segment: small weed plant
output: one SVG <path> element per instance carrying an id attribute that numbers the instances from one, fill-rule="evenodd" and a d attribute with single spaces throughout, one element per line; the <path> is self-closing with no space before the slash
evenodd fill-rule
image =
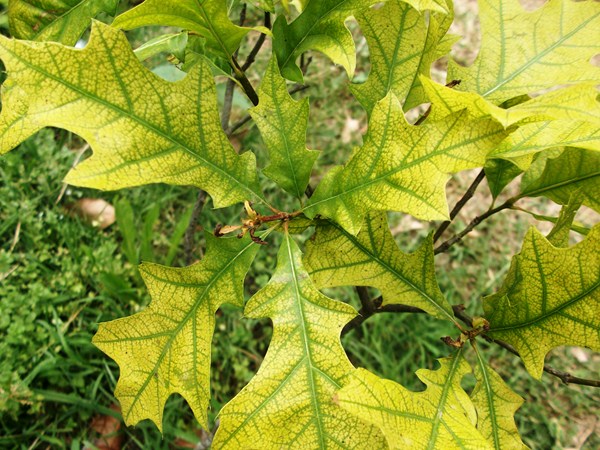
<path id="1" fill-rule="evenodd" d="M 241 309 L 247 318 L 270 318 L 274 329 L 265 358 L 249 383 L 218 412 L 218 426 L 212 445 L 214 449 L 349 448 L 506 449 L 524 447 L 513 416 L 523 401 L 490 365 L 489 346 L 495 344 L 519 356 L 532 378 L 540 379 L 544 371 L 566 382 L 599 387 L 600 381 L 577 377 L 543 363 L 549 350 L 566 345 L 600 350 L 600 228 L 579 223 L 575 216 L 582 207 L 600 213 L 600 69 L 592 60 L 600 51 L 600 2 L 552 0 L 533 11 L 526 11 L 517 0 L 479 0 L 482 45 L 474 62 L 466 68 L 449 59 L 445 85 L 431 79 L 432 66 L 445 58 L 460 37 L 447 33 L 454 19 L 452 0 L 298 0 L 292 1 L 148 0 L 117 15 L 118 0 L 89 1 L 9 0 L 9 24 L 13 38 L 0 37 L 0 57 L 5 67 L 0 120 L 0 153 L 7 153 L 44 127 L 57 127 L 77 134 L 89 144 L 93 153 L 67 174 L 67 184 L 110 191 L 160 182 L 202 190 L 189 217 L 192 225 L 209 199 L 215 208 L 237 208 L 243 215 L 230 223 L 212 224 L 201 260 L 180 269 L 146 262 L 138 268 L 153 301 L 140 313 L 101 324 L 92 342 L 119 365 L 120 374 L 115 393 L 128 426 L 149 418 L 162 431 L 164 403 L 174 392 L 184 397 L 202 428 L 209 429 L 211 346 L 219 308 L 226 303 Z M 419 393 L 350 363 L 339 337 L 378 314 L 427 314 L 431 321 L 451 323 L 454 334 L 440 337 L 448 347 L 437 368 L 421 368 L 415 375 L 426 387 Z M 553 224 L 549 235 L 530 229 L 501 284 L 467 311 L 464 305 L 450 303 L 436 281 L 435 256 L 448 251 L 490 216 L 527 213 Z M 317 150 L 307 148 L 310 98 L 292 98 L 312 80 L 305 76 L 314 50 L 346 70 L 350 91 L 368 115 L 368 128 L 351 154 L 328 165 Z M 390 210 L 437 223 L 411 254 L 403 252 L 397 245 L 387 223 Z M 459 230 L 453 221 L 486 180 L 494 203 Z M 478 167 L 481 172 L 450 211 L 445 186 L 453 174 Z M 259 129 L 265 150 L 234 149 L 229 137 L 250 120 Z M 166 53 L 179 72 L 179 81 L 168 81 L 151 72 L 142 62 Z M 133 50 L 123 31 L 152 25 L 170 28 Z M 356 38 L 367 40 L 371 70 L 365 80 L 356 79 Z M 328 297 L 320 290 L 345 286 L 355 289 L 361 304 L 360 312 L 343 300 Z M 530 212 L 524 199 L 543 196 L 562 206 L 559 214 Z M 257 266 L 269 280 L 246 301 L 244 280 Z M 231 115 L 234 93 L 252 108 L 236 122 Z M 261 259 L 274 245 L 278 246 L 276 267 L 267 268 Z M 226 79 L 222 104 L 218 103 L 215 79 Z M 89 40 L 83 48 L 73 48 L 91 25 Z M 476 379 L 473 389 L 464 388 L 468 373 Z M 239 46 L 248 38 L 252 43 L 244 55 Z M 110 25 L 93 19 L 116 16 Z M 355 18 L 354 34 L 348 29 L 349 18 Z"/>

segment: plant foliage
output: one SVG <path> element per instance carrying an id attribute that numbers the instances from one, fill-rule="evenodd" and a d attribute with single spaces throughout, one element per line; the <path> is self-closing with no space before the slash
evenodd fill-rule
<path id="1" fill-rule="evenodd" d="M 432 63 L 447 56 L 458 37 L 447 34 L 454 17 L 450 0 L 355 0 L 255 1 L 243 6 L 243 17 L 265 16 L 264 23 L 234 24 L 230 3 L 223 0 L 146 1 L 116 17 L 111 26 L 92 19 L 114 14 L 118 1 L 8 1 L 12 38 L 0 36 L 0 57 L 6 68 L 0 119 L 0 154 L 8 152 L 44 127 L 57 127 L 76 133 L 89 143 L 93 154 L 67 174 L 66 183 L 109 191 L 160 182 L 206 190 L 216 208 L 244 203 L 244 218 L 206 234 L 207 251 L 200 261 L 182 269 L 145 263 L 138 267 L 153 301 L 144 311 L 101 325 L 92 342 L 120 365 L 116 394 L 128 426 L 149 418 L 162 430 L 164 403 L 173 392 L 183 396 L 204 429 L 209 429 L 211 346 L 217 311 L 225 302 L 244 309 L 246 317 L 271 319 L 274 333 L 262 365 L 250 383 L 222 409 L 213 448 L 524 448 L 513 418 L 522 401 L 495 371 L 481 343 L 495 342 L 517 354 L 535 379 L 546 369 L 568 381 L 599 385 L 543 366 L 546 353 L 560 345 L 579 345 L 600 351 L 600 227 L 582 227 L 573 221 L 581 205 L 600 213 L 600 105 L 598 99 L 599 69 L 590 59 L 600 53 L 600 3 L 593 1 L 552 0 L 533 12 L 526 12 L 517 1 L 479 0 L 483 44 L 473 65 L 464 68 L 450 58 L 446 87 L 431 79 Z M 545 197 L 565 207 L 559 217 L 532 213 L 557 225 L 548 237 L 531 228 L 498 291 L 475 306 L 482 317 L 469 317 L 462 305 L 452 305 L 438 286 L 433 258 L 464 238 L 477 224 L 495 214 L 524 210 L 514 204 L 527 197 Z M 418 369 L 416 375 L 427 387 L 419 393 L 351 364 L 340 342 L 340 335 L 375 313 L 421 312 L 455 325 L 455 337 L 443 337 L 450 356 L 439 360 L 439 368 Z M 347 71 L 350 90 L 369 115 L 368 131 L 347 160 L 340 160 L 321 177 L 311 176 L 320 153 L 307 148 L 309 99 L 293 100 L 287 80 L 302 84 L 310 51 L 318 51 Z M 510 182 L 523 173 L 517 193 L 476 218 L 461 232 L 434 247 L 456 211 L 449 212 L 445 186 L 452 175 L 473 168 L 486 169 L 456 207 L 460 210 L 486 175 L 494 198 L 502 196 Z M 228 139 L 232 93 L 236 88 L 255 105 L 247 112 L 260 130 L 268 155 L 259 155 L 266 167 L 258 167 L 254 151 L 236 152 Z M 425 221 L 446 221 L 411 253 L 400 251 L 388 226 L 387 211 L 403 212 Z M 245 302 L 243 282 L 263 246 L 280 242 L 276 265 L 267 284 Z M 365 82 L 352 81 L 358 61 L 349 18 L 354 17 L 370 48 L 371 70 Z M 186 76 L 176 83 L 161 79 L 139 61 L 166 51 Z M 133 51 L 123 31 L 150 25 L 176 27 Z M 356 286 L 362 305 L 359 316 L 350 304 L 324 296 L 319 288 Z M 272 53 L 257 91 L 248 76 L 265 40 L 270 42 Z M 227 91 L 220 118 L 215 78 L 225 75 Z M 256 43 L 244 65 L 238 61 L 241 43 L 251 35 Z M 424 102 L 432 104 L 416 122 L 405 113 Z M 71 48 L 93 23 L 85 49 Z M 570 229 L 587 235 L 581 242 L 569 247 Z M 477 381 L 473 390 L 463 388 L 462 379 L 471 372 Z M 297 211 L 281 211 L 272 205 L 299 203 Z M 298 243 L 315 227 L 303 254 Z M 373 299 L 367 287 L 377 289 L 382 297 Z"/>

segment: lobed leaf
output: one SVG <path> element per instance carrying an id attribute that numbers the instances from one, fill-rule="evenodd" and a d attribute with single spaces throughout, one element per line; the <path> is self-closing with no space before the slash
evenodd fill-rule
<path id="1" fill-rule="evenodd" d="M 3 108 L 0 117 L 0 154 L 5 153 L 42 128 L 48 126 L 63 128 L 78 134 L 89 143 L 94 152 L 93 156 L 80 164 L 66 176 L 66 183 L 101 189 L 115 189 L 161 182 L 180 185 L 194 185 L 209 192 L 216 207 L 223 207 L 254 197 L 262 198 L 258 184 L 254 154 L 237 155 L 220 126 L 214 81 L 208 64 L 202 61 L 179 83 L 169 83 L 154 75 L 137 60 L 122 32 L 95 21 L 89 44 L 81 51 L 53 43 L 33 43 L 0 37 L 0 55 L 8 71 L 8 78 L 2 87 Z"/>
<path id="2" fill-rule="evenodd" d="M 567 205 L 571 196 L 576 192 L 580 192 L 581 198 L 584 205 L 588 206 L 600 213 L 600 153 L 583 149 L 567 148 L 556 157 L 540 158 L 524 173 L 520 188 L 520 196 L 527 197 L 545 196 L 562 205 Z"/>
<path id="3" fill-rule="evenodd" d="M 430 14 L 427 22 L 425 16 L 402 0 L 390 0 L 380 8 L 368 8 L 355 16 L 369 45 L 371 64 L 371 69 L 367 81 L 361 84 L 351 84 L 351 91 L 366 110 L 370 112 L 378 101 L 382 99 L 391 91 L 405 104 L 405 110 L 427 101 L 418 74 L 428 77 L 432 63 L 438 58 L 444 37 L 453 20 L 453 14 L 448 13 L 452 8 L 452 2 L 444 3 L 445 11 Z M 450 50 L 448 45 L 444 53 Z M 411 4 L 424 2 L 410 2 Z"/>
<path id="4" fill-rule="evenodd" d="M 510 389 L 494 369 L 487 364 L 476 347 L 475 352 L 477 357 L 475 369 L 475 377 L 477 382 L 471 394 L 471 398 L 477 413 L 477 428 L 480 432 L 493 446 L 496 450 L 507 449 L 524 449 L 528 448 L 521 440 L 514 418 L 514 414 L 525 401 Z"/>
<path id="5" fill-rule="evenodd" d="M 451 61 L 448 71 L 448 79 L 457 79 L 463 81 L 458 89 L 476 92 L 494 104 L 499 104 L 514 97 L 559 85 L 583 82 L 597 83 L 600 76 L 600 68 L 593 66 L 589 60 L 600 51 L 600 4 L 595 1 L 550 1 L 532 13 L 524 11 L 518 0 L 482 0 L 478 2 L 482 32 L 481 50 L 472 66 L 464 68 Z"/>
<path id="6" fill-rule="evenodd" d="M 207 410 L 210 400 L 209 387 L 211 355 L 211 342 L 215 324 L 214 314 L 223 303 L 230 303 L 242 307 L 244 303 L 243 281 L 259 247 L 249 239 L 218 239 L 207 233 L 207 253 L 199 263 L 180 269 L 145 263 L 140 266 L 140 272 L 153 299 L 149 307 L 145 310 L 132 316 L 101 324 L 93 340 L 94 344 L 119 364 L 121 374 L 115 392 L 120 403 L 126 425 L 134 425 L 146 418 L 150 419 L 162 430 L 163 405 L 171 394 L 178 393 L 183 396 L 204 428 L 208 430 Z"/>
<path id="7" fill-rule="evenodd" d="M 396 244 L 390 231 L 385 213 L 375 213 L 368 216 L 358 235 L 354 236 L 335 223 L 322 221 L 316 228 L 315 235 L 306 244 L 306 254 L 304 261 L 313 281 L 318 288 L 341 286 L 370 286 L 379 289 L 384 300 L 383 305 L 392 304 L 404 304 L 420 308 L 437 318 L 455 321 L 452 309 L 439 288 L 435 274 L 432 235 L 431 234 L 413 254 L 402 253 Z"/>
<path id="8" fill-rule="evenodd" d="M 491 326 L 489 333 L 492 337 L 508 342 L 519 352 L 528 371 L 537 379 L 541 378 L 545 354 L 552 348 L 563 345 L 581 345 L 600 351 L 600 254 L 598 250 L 600 243 L 600 226 L 595 226 L 584 241 L 570 248 L 556 248 L 533 227 L 527 234 L 521 252 L 513 258 L 511 268 L 500 290 L 484 299 L 484 309 Z"/>
<path id="9" fill-rule="evenodd" d="M 113 26 L 127 30 L 152 25 L 173 26 L 196 32 L 203 36 L 206 40 L 206 48 L 230 62 L 234 53 L 238 48 L 242 39 L 249 32 L 250 28 L 241 27 L 233 24 L 229 18 L 226 3 L 221 0 L 182 0 L 167 2 L 160 0 L 145 0 L 142 4 L 118 16 L 113 23 Z"/>
<path id="10" fill-rule="evenodd" d="M 246 315 L 253 318 L 270 317 L 273 322 L 273 337 L 264 360 L 257 374 L 250 382 L 220 413 L 220 424 L 212 446 L 221 449 L 234 449 L 258 446 L 262 449 L 301 448 L 384 448 L 384 440 L 377 428 L 361 421 L 335 404 L 331 399 L 353 370 L 340 343 L 341 328 L 357 314 L 352 307 L 324 296 L 315 288 L 301 262 L 301 252 L 289 234 L 285 232 L 278 256 L 277 267 L 269 283 L 249 300 L 245 310 Z"/>
<path id="11" fill-rule="evenodd" d="M 331 59 L 334 63 L 342 65 L 350 77 L 353 76 L 356 64 L 355 45 L 351 34 L 344 22 L 347 18 L 377 2 L 376 0 L 314 0 L 308 2 L 300 15 L 289 24 L 283 15 L 279 16 L 273 26 L 273 47 L 283 76 L 293 81 L 302 82 L 303 76 L 301 70 L 296 64 L 296 60 L 303 53 L 309 50 L 316 50 L 321 52 Z"/>
<path id="12" fill-rule="evenodd" d="M 11 35 L 16 38 L 39 41 L 56 41 L 68 45 L 75 45 L 81 36 L 87 29 L 92 19 L 102 12 L 114 15 L 118 4 L 118 0 L 8 0 L 8 9 L 9 27 Z"/>
<path id="13" fill-rule="evenodd" d="M 287 90 L 286 81 L 280 74 L 276 59 L 272 57 L 260 86 L 259 94 L 260 102 L 257 106 L 248 111 L 258 127 L 269 151 L 270 161 L 269 165 L 264 169 L 263 173 L 276 182 L 284 189 L 298 198 L 302 198 L 308 184 L 313 165 L 320 153 L 306 148 L 306 135 L 309 112 L 309 100 L 294 101 Z"/>
<path id="14" fill-rule="evenodd" d="M 492 448 L 490 444 L 474 426 L 477 418 L 474 406 L 468 396 L 461 387 L 460 382 L 464 375 L 471 371 L 460 350 L 455 356 L 438 360 L 442 366 L 436 371 L 421 369 L 416 372 L 418 378 L 428 386 L 424 392 L 413 392 L 392 381 L 382 379 L 364 369 L 357 369 L 348 382 L 338 393 L 337 399 L 341 407 L 356 415 L 367 422 L 375 424 L 381 428 L 391 449 L 421 448 L 447 450 L 452 449 L 487 449 Z"/>
<path id="15" fill-rule="evenodd" d="M 304 211 L 309 218 L 319 214 L 333 219 L 352 234 L 358 233 L 368 210 L 390 210 L 407 212 L 418 218 L 429 220 L 447 219 L 448 209 L 444 188 L 450 174 L 483 165 L 488 154 L 506 135 L 503 127 L 492 119 L 470 120 L 466 112 L 454 114 L 441 122 L 426 122 L 420 126 L 409 125 L 406 121 L 399 101 L 393 94 L 389 94 L 373 108 L 369 124 L 369 130 L 360 149 L 356 150 L 346 166 L 333 168 L 323 179 Z"/>

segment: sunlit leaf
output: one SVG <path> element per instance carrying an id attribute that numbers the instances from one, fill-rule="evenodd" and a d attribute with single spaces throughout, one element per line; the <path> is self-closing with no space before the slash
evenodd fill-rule
<path id="1" fill-rule="evenodd" d="M 337 399 L 341 407 L 356 415 L 365 421 L 375 424 L 381 428 L 391 449 L 421 448 L 447 450 L 452 449 L 488 449 L 493 448 L 474 426 L 477 417 L 473 404 L 460 385 L 463 376 L 472 371 L 459 351 L 455 356 L 439 360 L 441 367 L 437 370 L 420 369 L 416 373 L 419 379 L 428 386 L 424 392 L 413 392 L 392 381 L 383 379 L 363 369 L 357 369 L 348 383 L 338 392 Z"/>
<path id="2" fill-rule="evenodd" d="M 418 74 L 429 76 L 431 65 L 438 56 L 438 48 L 454 17 L 446 12 L 430 14 L 427 22 L 425 16 L 403 1 L 390 0 L 380 8 L 367 9 L 355 16 L 369 44 L 371 68 L 367 82 L 351 85 L 352 92 L 367 111 L 371 111 L 375 104 L 391 91 L 405 104 L 405 109 L 427 101 Z M 446 6 L 452 9 L 452 3 Z"/>
<path id="3" fill-rule="evenodd" d="M 563 345 L 579 345 L 600 351 L 600 251 L 600 226 L 595 226 L 583 242 L 569 248 L 556 248 L 533 227 L 527 234 L 521 252 L 513 258 L 512 266 L 500 290 L 496 293 L 484 299 L 484 308 L 491 327 L 489 333 L 492 337 L 506 341 L 519 352 L 528 371 L 536 378 L 541 378 L 545 355 L 552 348 Z"/>
<path id="4" fill-rule="evenodd" d="M 452 309 L 441 292 L 437 283 L 434 266 L 432 236 L 428 237 L 414 253 L 406 254 L 400 251 L 389 229 L 385 212 L 369 215 L 359 234 L 354 236 L 333 222 L 323 222 L 318 225 L 314 237 L 307 242 L 305 263 L 312 278 L 318 288 L 341 286 L 370 286 L 379 289 L 384 300 L 383 305 L 392 304 L 403 304 L 418 307 L 438 318 L 455 321 Z"/>
<path id="5" fill-rule="evenodd" d="M 214 81 L 208 64 L 202 62 L 183 80 L 177 83 L 165 82 L 141 65 L 132 51 L 123 33 L 96 21 L 89 44 L 82 51 L 51 43 L 31 43 L 0 37 L 0 55 L 8 71 L 8 78 L 2 87 L 2 113 L 0 117 L 0 154 L 8 151 L 42 128 L 49 126 L 67 129 L 81 136 L 90 144 L 94 152 L 93 156 L 81 163 L 66 176 L 69 184 L 102 189 L 114 189 L 160 182 L 181 185 L 194 185 L 210 193 L 217 208 L 255 197 L 260 198 L 254 154 L 248 152 L 241 156 L 236 154 L 221 128 L 217 107 Z"/>
<path id="6" fill-rule="evenodd" d="M 257 374 L 250 382 L 220 413 L 220 424 L 212 446 L 221 449 L 236 449 L 256 446 L 262 449 L 300 448 L 385 448 L 383 438 L 376 427 L 364 423 L 334 403 L 333 396 L 354 369 L 345 354 L 340 342 L 340 333 L 343 326 L 357 314 L 350 305 L 327 298 L 316 289 L 302 265 L 300 251 L 289 234 L 285 233 L 278 255 L 277 267 L 269 283 L 249 300 L 244 315 L 254 318 L 270 317 L 273 322 L 273 337 L 266 356 Z"/>
<path id="7" fill-rule="evenodd" d="M 121 405 L 125 422 L 129 425 L 133 425 L 144 419 L 151 419 L 161 430 L 164 404 L 171 394 L 178 393 L 183 396 L 204 428 L 208 430 L 207 409 L 210 401 L 209 380 L 211 357 L 211 342 L 215 324 L 215 312 L 224 303 L 229 303 L 242 307 L 244 303 L 243 281 L 259 247 L 249 239 L 219 239 L 207 234 L 207 253 L 199 263 L 183 268 L 171 268 L 154 264 L 141 264 L 140 272 L 153 299 L 149 307 L 143 311 L 132 316 L 101 324 L 93 340 L 94 344 L 118 363 L 120 368 L 120 376 L 115 393 Z"/>
<path id="8" fill-rule="evenodd" d="M 600 51 L 600 3 L 591 0 L 580 2 L 570 0 L 546 2 L 542 7 L 532 12 L 526 12 L 517 0 L 482 0 L 478 2 L 482 32 L 482 44 L 476 60 L 470 68 L 464 68 L 451 61 L 447 78 L 463 80 L 458 89 L 476 92 L 495 104 L 499 104 L 508 99 L 558 85 L 582 82 L 596 82 L 600 77 L 600 68 L 593 66 L 589 60 Z"/>
<path id="9" fill-rule="evenodd" d="M 465 112 L 450 116 L 442 122 L 427 122 L 420 126 L 409 125 L 406 121 L 399 101 L 393 94 L 389 94 L 373 108 L 363 146 L 355 151 L 350 160 L 344 167 L 335 167 L 322 180 L 305 211 L 307 216 L 314 217 L 317 213 L 333 219 L 354 235 L 359 231 L 368 210 L 390 210 L 407 212 L 418 218 L 428 220 L 447 219 L 448 213 L 445 186 L 450 174 L 483 165 L 488 154 L 506 135 L 501 125 L 490 119 L 470 120 Z"/>
<path id="10" fill-rule="evenodd" d="M 68 45 L 74 45 L 89 26 L 92 19 L 102 12 L 114 15 L 118 4 L 118 0 L 9 0 L 8 5 L 9 28 L 12 36 L 21 39 L 44 41 L 56 41 Z"/>

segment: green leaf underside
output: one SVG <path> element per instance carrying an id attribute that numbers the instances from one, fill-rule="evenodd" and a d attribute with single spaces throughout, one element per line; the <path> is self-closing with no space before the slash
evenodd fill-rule
<path id="1" fill-rule="evenodd" d="M 216 208 L 255 197 L 261 198 L 254 155 L 248 152 L 238 157 L 221 128 L 217 107 L 215 86 L 209 65 L 202 62 L 183 80 L 177 83 L 166 82 L 150 72 L 137 60 L 122 32 L 95 21 L 89 44 L 81 51 L 52 43 L 32 43 L 0 37 L 0 56 L 8 68 L 8 78 L 2 88 L 3 109 L 0 118 L 0 154 L 5 153 L 42 128 L 49 126 L 67 129 L 79 135 L 90 144 L 95 153 L 67 175 L 66 183 L 100 189 L 115 189 L 159 182 L 181 185 L 193 185 L 205 190 L 212 196 Z"/>
<path id="2" fill-rule="evenodd" d="M 419 369 L 415 375 L 428 386 L 424 392 L 413 392 L 392 381 L 383 379 L 363 369 L 357 369 L 348 382 L 338 393 L 337 399 L 341 407 L 355 414 L 362 419 L 381 427 L 391 449 L 417 448 L 422 449 L 491 449 L 491 445 L 478 431 L 475 426 L 476 416 L 474 406 L 466 393 L 461 389 L 460 382 L 464 375 L 470 372 L 470 368 L 462 356 L 460 351 L 455 356 L 438 360 L 442 366 L 437 370 Z"/>
<path id="3" fill-rule="evenodd" d="M 335 63 L 343 66 L 350 78 L 353 76 L 356 64 L 355 45 L 351 34 L 344 22 L 347 18 L 377 2 L 376 0 L 320 0 L 318 1 L 310 1 L 301 14 L 292 22 L 288 24 L 284 16 L 279 16 L 273 25 L 273 47 L 283 76 L 293 81 L 302 82 L 303 77 L 300 69 L 296 64 L 296 60 L 303 53 L 309 50 L 316 50 L 322 52 Z"/>
<path id="4" fill-rule="evenodd" d="M 56 41 L 68 45 L 74 45 L 89 26 L 92 19 L 102 12 L 114 14 L 119 0 L 9 0 L 8 9 L 9 25 L 11 36 L 22 39 L 41 41 Z"/>
<path id="5" fill-rule="evenodd" d="M 556 247 L 567 248 L 569 244 L 570 231 L 575 228 L 574 221 L 575 217 L 583 202 L 584 198 L 582 194 L 582 190 L 578 189 L 571 194 L 567 203 L 562 207 L 558 218 L 556 218 L 554 226 L 551 231 L 546 237 L 550 243 Z"/>
<path id="6" fill-rule="evenodd" d="M 222 0 L 181 0 L 175 1 L 153 0 L 145 0 L 142 4 L 118 16 L 113 23 L 113 26 L 125 29 L 130 29 L 152 25 L 173 26 L 197 32 L 206 39 L 206 47 L 229 62 L 233 54 L 238 48 L 243 38 L 251 29 L 234 25 L 229 19 L 226 2 Z"/>
<path id="7" fill-rule="evenodd" d="M 391 91 L 403 102 L 405 110 L 427 101 L 418 74 L 429 76 L 431 65 L 438 56 L 438 46 L 452 22 L 453 16 L 439 13 L 429 15 L 429 25 L 427 25 L 424 16 L 402 0 L 390 0 L 380 8 L 368 8 L 356 16 L 358 22 L 369 46 L 371 63 L 371 69 L 367 81 L 361 84 L 351 84 L 351 91 L 366 110 L 370 112 L 377 101 L 381 100 Z"/>
<path id="8" fill-rule="evenodd" d="M 463 81 L 457 89 L 476 92 L 495 104 L 499 104 L 514 97 L 563 84 L 572 84 L 580 82 L 596 82 L 600 76 L 600 69 L 590 63 L 591 58 L 600 51 L 600 3 L 593 1 L 576 2 L 569 0 L 547 2 L 544 6 L 533 12 L 524 11 L 518 0 L 482 0 L 478 2 L 482 32 L 482 45 L 474 64 L 467 69 L 450 62 L 447 79 L 459 79 Z"/>
<path id="9" fill-rule="evenodd" d="M 499 292 L 484 299 L 484 309 L 491 326 L 489 334 L 495 338 L 508 342 L 519 352 L 528 371 L 537 379 L 541 378 L 545 355 L 552 348 L 563 345 L 579 345 L 600 351 L 600 251 L 600 226 L 595 226 L 584 241 L 570 248 L 555 248 L 533 227 L 527 234 L 521 252 L 513 258 L 512 266 Z"/>
<path id="10" fill-rule="evenodd" d="M 544 196 L 549 198 L 559 204 L 564 205 L 568 204 L 571 195 L 580 190 L 583 204 L 600 213 L 600 152 L 571 148 L 567 148 L 558 157 L 535 161 L 521 180 L 520 195 L 529 197 Z"/>
<path id="11" fill-rule="evenodd" d="M 404 304 L 421 308 L 437 318 L 455 321 L 452 309 L 441 292 L 435 276 L 432 236 L 428 237 L 417 251 L 411 254 L 402 253 L 396 244 L 390 231 L 385 212 L 368 215 L 359 235 L 353 236 L 336 224 L 329 222 L 323 222 L 317 226 L 315 236 L 306 243 L 306 254 L 304 261 L 313 281 L 318 288 L 341 286 L 370 286 L 379 289 L 384 300 L 383 305 L 392 304 Z"/>
<path id="12" fill-rule="evenodd" d="M 424 220 L 447 219 L 448 213 L 445 186 L 449 178 L 449 174 L 483 165 L 488 154 L 506 135 L 501 125 L 490 119 L 470 120 L 465 112 L 450 116 L 442 122 L 427 122 L 419 126 L 409 125 L 406 121 L 399 101 L 393 94 L 389 94 L 373 108 L 369 124 L 369 130 L 365 137 L 363 146 L 355 152 L 346 166 L 333 168 L 323 179 L 304 211 L 309 218 L 319 214 L 333 219 L 354 235 L 360 230 L 366 210 L 385 210 L 402 211 Z"/>
<path id="13" fill-rule="evenodd" d="M 145 60 L 158 54 L 164 52 L 175 55 L 180 60 L 184 60 L 188 41 L 188 32 L 179 32 L 161 35 L 146 42 L 134 50 L 136 57 L 141 61 Z"/>
<path id="14" fill-rule="evenodd" d="M 477 383 L 471 394 L 471 399 L 477 412 L 477 429 L 493 446 L 496 450 L 509 449 L 523 449 L 528 448 L 521 440 L 514 418 L 514 414 L 524 402 L 522 398 L 511 390 L 497 373 L 485 361 L 476 347 L 477 359 L 475 369 L 475 376 Z"/>
<path id="15" fill-rule="evenodd" d="M 141 264 L 140 271 L 153 300 L 147 309 L 132 316 L 101 324 L 93 340 L 94 344 L 119 364 L 121 374 L 114 394 L 120 402 L 126 424 L 133 425 L 146 418 L 150 419 L 162 430 L 163 405 L 171 394 L 178 393 L 183 396 L 204 428 L 208 430 L 207 411 L 210 402 L 209 385 L 211 342 L 215 324 L 214 314 L 223 303 L 230 303 L 242 307 L 244 303 L 243 280 L 259 248 L 250 239 L 224 238 L 218 239 L 207 233 L 207 253 L 200 262 L 186 268 L 171 268 L 154 264 Z"/>
<path id="16" fill-rule="evenodd" d="M 259 95 L 260 101 L 258 106 L 248 110 L 258 127 L 269 151 L 270 163 L 262 172 L 284 189 L 299 198 L 303 197 L 306 188 L 308 184 L 312 168 L 318 156 L 318 152 L 306 148 L 306 136 L 309 112 L 309 100 L 294 101 L 288 92 L 285 79 L 280 75 L 276 59 L 272 58 L 260 86 Z"/>
<path id="17" fill-rule="evenodd" d="M 340 343 L 341 328 L 357 314 L 352 307 L 324 296 L 313 285 L 301 262 L 301 251 L 286 232 L 278 255 L 277 267 L 269 283 L 248 301 L 245 311 L 246 316 L 254 318 L 270 317 L 273 322 L 273 337 L 266 356 L 257 374 L 250 382 L 220 413 L 220 424 L 212 446 L 221 449 L 249 448 L 249 442 L 262 449 L 301 448 L 341 449 L 346 448 L 385 448 L 384 440 L 377 428 L 361 421 L 339 407 L 331 399 L 353 369 Z"/>

